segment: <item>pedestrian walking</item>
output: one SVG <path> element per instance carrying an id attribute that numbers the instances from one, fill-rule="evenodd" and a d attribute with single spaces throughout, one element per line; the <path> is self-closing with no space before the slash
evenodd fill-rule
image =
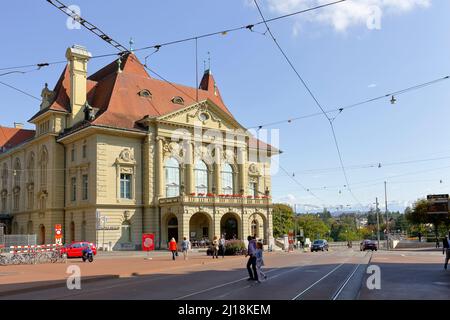
<path id="1" fill-rule="evenodd" d="M 174 260 L 176 259 L 177 251 L 177 243 L 175 239 L 176 238 L 172 238 L 169 243 L 169 249 L 172 253 L 172 259 Z"/>
<path id="2" fill-rule="evenodd" d="M 440 242 L 437 236 L 436 238 L 436 248 L 440 248 Z"/>
<path id="3" fill-rule="evenodd" d="M 263 245 L 261 242 L 257 242 L 256 247 L 256 265 L 257 269 L 258 279 L 264 278 L 265 280 L 267 279 L 267 275 L 262 271 L 262 267 L 266 264 L 264 264 L 263 253 Z M 258 281 L 259 284 L 260 282 L 260 280 L 256 280 Z"/>
<path id="4" fill-rule="evenodd" d="M 449 235 L 444 238 L 443 243 L 443 254 L 445 254 L 445 256 L 444 269 L 447 270 L 448 263 L 450 259 L 450 233 L 449 231 Z"/>
<path id="5" fill-rule="evenodd" d="M 222 257 L 223 258 L 224 258 L 226 246 L 224 245 L 226 245 L 226 241 L 223 235 L 222 235 L 219 242 L 219 250 L 221 251 Z"/>
<path id="6" fill-rule="evenodd" d="M 214 236 L 213 242 L 212 243 L 213 255 L 213 259 L 216 258 L 218 259 L 219 243 L 219 239 L 218 241 L 217 236 Z"/>
<path id="7" fill-rule="evenodd" d="M 188 251 L 190 250 L 191 244 L 189 240 L 188 241 L 186 237 L 184 237 L 182 244 L 182 253 L 183 251 L 184 260 L 187 260 L 188 258 Z"/>
<path id="8" fill-rule="evenodd" d="M 247 253 L 245 257 L 249 256 L 249 258 L 247 264 L 247 268 L 249 276 L 248 281 L 249 281 L 253 280 L 258 281 L 258 276 L 256 266 L 256 240 L 252 236 L 248 236 L 248 248 Z"/>

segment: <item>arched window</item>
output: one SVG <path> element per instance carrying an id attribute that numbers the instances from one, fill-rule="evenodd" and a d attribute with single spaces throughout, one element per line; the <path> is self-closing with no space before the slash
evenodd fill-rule
<path id="1" fill-rule="evenodd" d="M 259 237 L 259 224 L 257 220 L 255 219 L 254 219 L 251 224 L 251 235 L 255 237 Z"/>
<path id="2" fill-rule="evenodd" d="M 8 168 L 6 163 L 4 164 L 3 165 L 1 177 L 2 183 L 2 189 L 7 189 L 8 175 Z"/>
<path id="3" fill-rule="evenodd" d="M 46 186 L 47 184 L 47 171 L 48 153 L 46 148 L 45 145 L 42 149 L 40 160 L 40 174 L 41 186 Z"/>
<path id="4" fill-rule="evenodd" d="M 175 158 L 171 157 L 165 162 L 165 171 L 166 193 L 166 197 L 174 197 L 179 196 L 180 192 L 180 172 L 179 163 Z"/>
<path id="5" fill-rule="evenodd" d="M 199 194 L 206 194 L 208 191 L 208 170 L 206 165 L 205 162 L 200 160 L 196 162 L 194 171 L 195 175 L 195 181 L 196 193 Z"/>
<path id="6" fill-rule="evenodd" d="M 30 157 L 29 158 L 27 169 L 28 173 L 28 183 L 33 183 L 34 181 L 34 176 L 35 164 L 34 153 L 31 153 Z"/>
<path id="7" fill-rule="evenodd" d="M 71 243 L 75 242 L 75 225 L 74 221 L 71 221 L 70 226 L 70 235 Z"/>
<path id="8" fill-rule="evenodd" d="M 81 230 L 81 241 L 85 241 L 87 240 L 86 235 L 86 221 L 82 221 Z"/>
<path id="9" fill-rule="evenodd" d="M 20 186 L 21 176 L 21 164 L 19 159 L 17 158 L 16 157 L 14 168 L 13 174 L 14 176 L 14 187 L 16 187 Z"/>
<path id="10" fill-rule="evenodd" d="M 221 176 L 222 184 L 222 193 L 225 194 L 234 194 L 234 190 L 233 185 L 234 187 L 233 174 L 233 169 L 231 165 L 227 163 L 225 163 L 222 168 Z"/>
<path id="11" fill-rule="evenodd" d="M 27 224 L 27 234 L 34 234 L 33 223 L 30 219 Z"/>
<path id="12" fill-rule="evenodd" d="M 39 227 L 39 244 L 43 245 L 44 243 L 45 245 L 46 237 L 45 238 L 46 233 L 45 227 L 42 223 Z"/>

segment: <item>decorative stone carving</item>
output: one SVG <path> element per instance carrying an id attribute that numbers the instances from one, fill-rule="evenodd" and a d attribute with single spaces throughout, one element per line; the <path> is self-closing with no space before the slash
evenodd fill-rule
<path id="1" fill-rule="evenodd" d="M 55 96 L 55 92 L 48 89 L 48 85 L 49 84 L 45 83 L 45 86 L 41 93 L 42 101 L 40 107 L 41 110 L 47 108 L 54 102 Z"/>
<path id="2" fill-rule="evenodd" d="M 250 175 L 260 175 L 260 171 L 256 164 L 252 163 L 251 165 L 250 163 L 248 170 Z"/>
<path id="3" fill-rule="evenodd" d="M 121 161 L 119 162 L 135 163 L 135 160 L 133 154 L 131 150 L 127 148 L 125 148 L 120 154 L 118 159 L 117 160 Z"/>

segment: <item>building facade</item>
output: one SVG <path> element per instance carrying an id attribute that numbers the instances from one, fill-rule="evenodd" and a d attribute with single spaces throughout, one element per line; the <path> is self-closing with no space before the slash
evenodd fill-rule
<path id="1" fill-rule="evenodd" d="M 185 237 L 195 240 L 208 239 L 225 234 L 226 238 L 244 239 L 249 235 L 254 235 L 268 244 L 273 241 L 270 165 L 271 156 L 280 153 L 277 149 L 256 139 L 239 124 L 225 105 L 210 71 L 205 72 L 198 89 L 158 80 L 149 76 L 134 54 L 128 53 L 88 77 L 87 68 L 90 54 L 84 47 L 74 46 L 66 51 L 68 63 L 53 90 L 44 85 L 40 109 L 29 121 L 37 127 L 35 131 L 13 128 L 0 127 L 0 190 L 0 219 L 9 226 L 9 234 L 37 234 L 39 243 L 54 243 L 54 225 L 62 224 L 65 243 L 84 240 L 94 242 L 100 247 L 116 250 L 140 249 L 142 233 L 155 233 L 156 247 L 165 247 L 172 236 L 180 241 Z"/>

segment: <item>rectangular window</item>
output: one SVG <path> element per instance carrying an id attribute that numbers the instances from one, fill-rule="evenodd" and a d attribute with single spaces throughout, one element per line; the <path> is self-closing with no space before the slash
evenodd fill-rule
<path id="1" fill-rule="evenodd" d="M 83 145 L 82 150 L 82 154 L 83 158 L 86 158 L 87 156 L 87 146 L 85 145 Z"/>
<path id="2" fill-rule="evenodd" d="M 33 190 L 29 190 L 28 193 L 28 209 L 33 209 L 34 205 L 34 192 Z"/>
<path id="3" fill-rule="evenodd" d="M 82 200 L 88 200 L 88 175 L 83 175 L 82 178 Z"/>
<path id="4" fill-rule="evenodd" d="M 120 197 L 123 199 L 132 199 L 131 187 L 131 183 L 132 175 L 130 174 L 121 174 L 120 177 Z"/>
<path id="5" fill-rule="evenodd" d="M 71 150 L 71 160 L 72 162 L 75 161 L 75 150 L 74 146 Z"/>
<path id="6" fill-rule="evenodd" d="M 20 198 L 19 193 L 15 193 L 13 197 L 14 199 L 13 204 L 14 202 L 14 208 L 12 208 L 16 211 L 19 210 L 19 206 Z"/>
<path id="7" fill-rule="evenodd" d="M 6 197 L 2 197 L 1 202 L 1 210 L 2 212 L 6 212 L 6 204 L 7 200 Z"/>
<path id="8" fill-rule="evenodd" d="M 71 179 L 71 201 L 76 201 L 76 179 L 77 178 L 73 177 Z"/>
<path id="9" fill-rule="evenodd" d="M 253 196 L 253 197 L 258 195 L 257 187 L 257 183 L 255 182 L 250 182 L 248 186 L 248 195 Z"/>

